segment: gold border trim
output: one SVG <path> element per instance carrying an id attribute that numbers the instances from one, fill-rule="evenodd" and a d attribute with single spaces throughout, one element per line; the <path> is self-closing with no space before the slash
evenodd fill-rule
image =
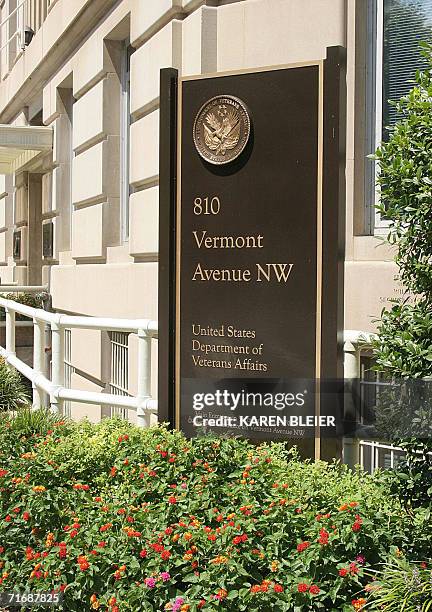
<path id="1" fill-rule="evenodd" d="M 241 69 L 230 71 L 223 71 L 211 73 L 199 74 L 187 76 L 183 76 L 179 78 L 179 83 L 194 80 L 202 80 L 227 76 L 233 76 L 247 74 L 255 74 L 255 73 L 272 71 L 303 67 L 316 66 L 322 66 L 325 59 L 317 59 L 319 60 L 314 60 L 302 62 L 297 62 L 285 64 L 271 65 L 261 67 L 246 69 Z"/>
<path id="2" fill-rule="evenodd" d="M 318 128 L 318 142 L 317 195 L 317 270 L 316 277 L 317 281 L 316 290 L 316 356 L 315 369 L 316 387 L 315 416 L 319 418 L 321 413 L 320 398 L 321 361 L 322 341 L 322 285 L 323 263 L 323 156 L 324 136 L 323 132 L 324 128 L 324 60 L 319 65 Z M 315 432 L 315 443 L 314 448 L 315 460 L 320 459 L 321 453 L 321 446 L 320 427 L 317 426 Z"/>
<path id="3" fill-rule="evenodd" d="M 180 362 L 181 330 L 181 314 L 180 310 L 181 298 L 180 278 L 181 268 L 181 197 L 182 175 L 181 173 L 182 165 L 182 90 L 180 78 L 177 89 L 177 177 L 176 212 L 176 289 L 175 287 L 176 303 L 175 307 L 176 313 L 175 354 L 175 419 L 175 428 L 180 430 L 180 371 L 181 373 Z"/>

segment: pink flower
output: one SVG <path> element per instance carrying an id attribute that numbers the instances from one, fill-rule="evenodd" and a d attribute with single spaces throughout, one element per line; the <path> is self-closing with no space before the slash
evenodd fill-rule
<path id="1" fill-rule="evenodd" d="M 167 571 L 160 573 L 160 576 L 164 582 L 170 580 L 170 576 L 169 572 L 165 572 Z"/>
<path id="2" fill-rule="evenodd" d="M 151 578 L 146 578 L 144 582 L 148 588 L 153 588 L 156 586 L 156 582 L 155 578 L 149 577 Z"/>
<path id="3" fill-rule="evenodd" d="M 364 556 L 362 555 L 358 555 L 356 558 L 357 563 L 361 564 L 361 565 L 365 563 L 366 560 Z"/>
<path id="4" fill-rule="evenodd" d="M 172 612 L 178 612 L 178 609 L 179 611 L 181 607 L 184 602 L 184 599 L 180 597 L 177 597 L 172 607 Z"/>

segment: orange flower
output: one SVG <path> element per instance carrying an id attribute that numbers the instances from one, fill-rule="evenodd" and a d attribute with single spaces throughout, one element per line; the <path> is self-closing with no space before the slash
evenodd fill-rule
<path id="1" fill-rule="evenodd" d="M 81 571 L 85 571 L 85 570 L 89 569 L 90 565 L 85 556 L 79 556 L 77 560 L 79 566 Z"/>
<path id="2" fill-rule="evenodd" d="M 355 610 L 362 610 L 364 606 L 367 602 L 366 599 L 362 598 L 358 598 L 360 599 L 352 600 L 352 605 Z"/>
<path id="3" fill-rule="evenodd" d="M 54 534 L 50 532 L 47 536 L 45 545 L 46 545 L 47 548 L 51 548 L 53 546 L 54 540 Z"/>
<path id="4" fill-rule="evenodd" d="M 210 563 L 217 564 L 223 564 L 228 562 L 228 557 L 222 555 L 218 555 L 218 556 L 210 561 Z"/>

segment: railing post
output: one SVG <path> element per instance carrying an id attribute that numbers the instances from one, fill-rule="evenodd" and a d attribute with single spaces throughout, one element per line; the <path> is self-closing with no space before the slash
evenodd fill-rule
<path id="1" fill-rule="evenodd" d="M 34 333 L 33 369 L 34 369 L 36 375 L 41 375 L 45 374 L 45 322 L 39 320 L 33 317 Z M 33 408 L 40 408 L 44 403 L 44 392 L 33 383 Z"/>
<path id="2" fill-rule="evenodd" d="M 140 328 L 137 333 L 138 335 L 138 390 L 137 397 L 138 401 L 137 414 L 137 427 L 150 427 L 150 414 L 145 408 L 146 400 L 150 398 L 151 394 L 151 336 L 148 335 L 145 329 Z"/>
<path id="3" fill-rule="evenodd" d="M 64 329 L 59 322 L 51 322 L 52 342 L 52 385 L 58 389 L 64 386 Z M 62 415 L 63 404 L 63 400 L 55 394 L 50 397 L 52 411 Z"/>
<path id="4" fill-rule="evenodd" d="M 20 24 L 19 22 L 20 30 L 20 45 L 21 51 L 25 51 L 25 36 L 26 14 L 27 2 L 26 0 L 22 3 L 21 10 L 22 11 L 17 12 L 17 22 L 20 19 Z M 17 27 L 18 27 L 18 23 L 17 23 Z"/>
<path id="5" fill-rule="evenodd" d="M 344 344 L 344 374 L 345 382 L 348 383 L 348 391 L 352 391 L 352 384 L 359 376 L 359 353 L 355 344 L 347 340 Z M 351 467 L 353 467 L 358 464 L 360 459 L 359 448 L 359 442 L 357 439 L 349 437 L 343 437 L 343 462 Z M 345 415 L 346 417 L 348 412 L 355 416 L 355 405 L 350 406 L 345 408 Z"/>
<path id="6" fill-rule="evenodd" d="M 8 354 L 12 355 L 16 355 L 15 338 L 15 311 L 10 309 L 11 308 L 5 307 L 6 315 L 6 350 Z"/>

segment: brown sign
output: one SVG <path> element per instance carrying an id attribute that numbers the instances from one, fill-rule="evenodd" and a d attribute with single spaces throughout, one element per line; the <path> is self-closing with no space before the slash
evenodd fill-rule
<path id="1" fill-rule="evenodd" d="M 313 433 L 317 425 L 324 426 L 315 389 L 316 381 L 324 375 L 337 376 L 337 330 L 341 296 L 338 281 L 338 190 L 340 153 L 334 156 L 334 179 L 325 182 L 330 160 L 324 161 L 328 128 L 325 119 L 325 60 L 307 64 L 203 78 L 179 80 L 178 155 L 176 238 L 176 423 L 190 436 L 205 430 L 243 434 L 252 437 L 291 437 L 293 420 L 284 424 L 271 418 L 284 412 L 314 415 L 310 423 Z M 247 394 L 256 393 L 257 420 L 239 422 L 237 414 L 254 416 Z M 330 338 L 329 358 L 335 362 L 323 372 L 323 357 Z M 284 395 L 283 407 L 275 407 L 275 394 Z M 331 209 L 326 208 L 329 193 L 336 194 Z M 325 296 L 331 292 L 333 297 L 325 304 Z"/>

